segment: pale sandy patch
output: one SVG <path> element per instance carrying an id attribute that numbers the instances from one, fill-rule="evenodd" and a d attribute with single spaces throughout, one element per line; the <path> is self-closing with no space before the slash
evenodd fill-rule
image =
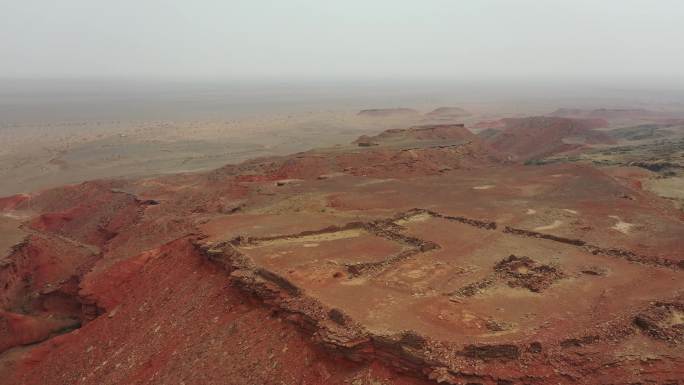
<path id="1" fill-rule="evenodd" d="M 370 185 L 385 183 L 392 181 L 394 181 L 397 179 L 391 178 L 387 179 L 377 179 L 364 182 L 356 184 L 355 186 L 358 187 Z"/>
<path id="2" fill-rule="evenodd" d="M 367 283 L 367 278 L 361 277 L 357 277 L 355 278 L 354 278 L 342 281 L 341 282 L 342 285 L 354 286 L 358 286 L 363 285 Z"/>
<path id="3" fill-rule="evenodd" d="M 620 232 L 624 234 L 628 234 L 631 232 L 631 228 L 635 226 L 634 224 L 625 222 L 620 219 L 620 217 L 616 216 L 610 216 L 610 218 L 617 220 L 617 223 L 613 226 L 610 228 L 612 229 Z"/>
<path id="4" fill-rule="evenodd" d="M 414 270 L 412 270 L 406 273 L 406 277 L 414 279 L 416 279 L 424 277 L 426 274 L 426 272 L 422 270 L 418 269 Z"/>
<path id="5" fill-rule="evenodd" d="M 487 190 L 495 187 L 495 185 L 482 185 L 480 186 L 474 186 L 473 189 L 478 190 Z"/>
<path id="6" fill-rule="evenodd" d="M 684 324 L 684 311 L 681 311 L 673 310 L 671 316 L 669 320 L 669 323 L 671 326 L 680 325 Z"/>
<path id="7" fill-rule="evenodd" d="M 561 209 L 566 212 L 574 215 L 578 215 L 579 213 L 578 211 L 570 209 Z"/>
<path id="8" fill-rule="evenodd" d="M 527 215 L 533 215 L 537 213 L 537 211 L 533 209 L 529 208 L 528 208 L 526 212 Z"/>
<path id="9" fill-rule="evenodd" d="M 27 213 L 7 212 L 0 214 L 1 216 L 12 219 L 17 220 L 23 221 L 31 217 L 31 215 Z"/>
<path id="10" fill-rule="evenodd" d="M 555 221 L 551 224 L 534 228 L 534 231 L 542 231 L 555 229 L 559 227 L 563 224 L 563 222 L 559 220 L 553 220 Z"/>
<path id="11" fill-rule="evenodd" d="M 305 247 L 317 247 L 319 242 L 329 241 L 354 238 L 367 234 L 365 231 L 358 229 L 351 229 L 319 234 L 315 234 L 296 237 L 281 238 L 277 239 L 260 241 L 256 246 L 244 246 L 243 248 L 247 249 L 259 247 L 297 243 L 303 243 Z M 306 246 L 308 245 L 316 245 L 314 246 Z"/>
<path id="12" fill-rule="evenodd" d="M 276 183 L 277 186 L 283 186 L 300 183 L 303 181 L 300 179 L 280 179 L 282 180 L 277 180 Z"/>
<path id="13" fill-rule="evenodd" d="M 427 213 L 417 213 L 419 214 L 412 215 L 408 217 L 398 220 L 394 223 L 401 226 L 405 225 L 409 223 L 418 222 L 423 222 L 431 218 L 431 215 Z"/>

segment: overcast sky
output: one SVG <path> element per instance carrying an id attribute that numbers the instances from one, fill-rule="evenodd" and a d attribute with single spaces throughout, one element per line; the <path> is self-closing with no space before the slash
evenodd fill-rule
<path id="1" fill-rule="evenodd" d="M 0 0 L 0 77 L 11 78 L 59 77 L 104 77 L 230 79 L 345 79 L 353 78 L 522 79 L 625 79 L 682 82 L 684 75 L 684 0 L 273 0 Z"/>

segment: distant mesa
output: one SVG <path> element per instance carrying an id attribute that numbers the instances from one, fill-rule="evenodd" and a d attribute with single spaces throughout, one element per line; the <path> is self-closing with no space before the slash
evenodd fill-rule
<path id="1" fill-rule="evenodd" d="M 461 108 L 457 107 L 439 107 L 425 115 L 432 118 L 456 118 L 467 117 L 472 115 L 471 113 Z"/>
<path id="2" fill-rule="evenodd" d="M 522 129 L 548 131 L 548 130 L 557 131 L 584 131 L 609 127 L 609 123 L 605 119 L 595 118 L 588 119 L 555 117 L 533 116 L 534 117 L 514 118 L 504 118 L 502 121 L 506 128 L 515 129 Z"/>
<path id="3" fill-rule="evenodd" d="M 359 111 L 357 115 L 367 117 L 401 117 L 416 116 L 421 114 L 416 110 L 408 108 L 383 108 L 381 109 L 367 109 Z"/>
<path id="4" fill-rule="evenodd" d="M 496 132 L 488 132 L 488 135 L 482 138 L 488 144 L 497 151 L 510 155 L 513 160 L 527 160 L 551 155 L 581 147 L 588 144 L 614 143 L 614 139 L 605 133 L 594 129 L 608 127 L 608 122 L 602 119 L 576 119 L 556 117 L 545 117 L 512 118 L 501 119 L 506 127 Z"/>
<path id="5" fill-rule="evenodd" d="M 472 127 L 476 129 L 500 129 L 505 128 L 506 124 L 504 120 L 500 119 L 501 120 L 488 120 L 480 121 L 474 124 Z"/>
<path id="6" fill-rule="evenodd" d="M 362 147 L 368 147 L 388 143 L 405 142 L 431 140 L 450 140 L 471 141 L 478 140 L 477 136 L 467 129 L 464 124 L 442 124 L 438 125 L 429 125 L 417 126 L 404 129 L 388 129 L 377 135 L 373 136 L 362 135 L 352 143 Z"/>
<path id="7" fill-rule="evenodd" d="M 499 134 L 506 127 L 506 123 L 504 119 L 500 119 L 496 120 L 485 120 L 476 122 L 472 127 L 474 129 L 478 131 L 477 134 L 478 137 L 483 140 L 487 140 Z"/>
<path id="8" fill-rule="evenodd" d="M 618 119 L 647 119 L 667 117 L 672 115 L 666 113 L 653 111 L 639 108 L 615 109 L 608 109 L 604 108 L 598 109 L 561 108 L 560 108 L 550 114 L 550 116 L 559 117 L 579 118 L 590 119 L 605 119 L 609 120 Z"/>
<path id="9" fill-rule="evenodd" d="M 485 129 L 481 131 L 477 134 L 481 139 L 486 140 L 493 137 L 502 131 L 500 130 L 502 129 L 494 128 L 485 128 Z"/>

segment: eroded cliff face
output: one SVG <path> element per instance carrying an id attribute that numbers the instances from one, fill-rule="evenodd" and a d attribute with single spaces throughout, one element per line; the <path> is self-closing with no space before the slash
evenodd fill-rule
<path id="1" fill-rule="evenodd" d="M 14 370 L 20 383 L 57 384 L 77 382 L 94 384 L 151 383 L 165 384 L 182 382 L 187 384 L 220 383 L 252 384 L 257 383 L 342 383 L 371 380 L 411 384 L 420 382 L 413 379 L 404 380 L 380 365 L 357 365 L 325 353 L 295 328 L 253 298 L 228 284 L 225 274 L 198 256 L 188 239 L 181 239 L 114 265 L 97 283 L 87 283 L 84 289 L 93 300 L 106 306 L 106 313 L 77 331 L 54 338 L 30 351 Z"/>
<path id="2" fill-rule="evenodd" d="M 4 384 L 118 384 L 219 383 L 398 384 L 443 383 L 462 384 L 679 383 L 684 377 L 682 220 L 664 201 L 595 169 L 576 165 L 551 165 L 533 168 L 502 162 L 503 157 L 458 124 L 395 130 L 345 146 L 227 166 L 212 172 L 125 181 L 99 181 L 0 199 L 0 214 L 19 223 L 22 237 L 0 260 L 0 373 Z M 627 232 L 614 228 L 615 216 L 632 225 Z"/>

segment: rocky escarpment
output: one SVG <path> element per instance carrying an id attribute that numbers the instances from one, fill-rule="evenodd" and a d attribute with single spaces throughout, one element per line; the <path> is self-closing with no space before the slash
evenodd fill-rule
<path id="1" fill-rule="evenodd" d="M 370 139 L 374 146 L 349 145 L 250 161 L 206 173 L 174 175 L 126 181 L 99 181 L 0 201 L 1 212 L 20 219 L 27 236 L 1 264 L 12 274 L 3 293 L 3 339 L 12 347 L 0 357 L 1 365 L 16 358 L 16 372 L 0 365 L 0 378 L 21 385 L 129 383 L 230 383 L 423 384 L 428 381 L 458 384 L 527 384 L 662 383 L 683 377 L 681 329 L 681 221 L 654 197 L 642 194 L 589 167 L 560 165 L 532 167 L 492 161 L 483 139 L 475 138 L 460 125 L 440 125 L 387 131 Z M 607 216 L 627 213 L 634 226 L 627 234 L 605 227 Z M 566 207 L 562 228 L 537 227 Z M 634 195 L 636 199 L 613 199 L 618 193 Z M 45 320 L 63 320 L 74 323 L 52 324 Z"/>
<path id="2" fill-rule="evenodd" d="M 507 361 L 528 362 L 536 359 L 534 351 L 509 344 L 498 345 L 494 344 L 457 346 L 432 340 L 409 330 L 389 335 L 372 333 L 339 309 L 326 306 L 309 296 L 286 278 L 258 267 L 234 247 L 239 240 L 227 243 L 209 244 L 199 241 L 195 244 L 200 253 L 226 270 L 232 285 L 261 300 L 282 318 L 292 323 L 329 351 L 353 361 L 367 362 L 380 361 L 396 370 L 442 382 L 456 384 L 465 381 L 476 381 L 482 384 L 495 384 L 508 380 L 474 370 L 478 362 Z M 520 378 L 526 376 L 516 369 L 514 376 Z M 471 368 L 466 370 L 458 369 L 464 366 Z"/>
<path id="3" fill-rule="evenodd" d="M 0 352 L 16 346 L 31 344 L 44 340 L 54 335 L 69 331 L 80 326 L 98 314 L 97 309 L 86 302 L 78 295 L 78 284 L 83 274 L 91 268 L 99 256 L 90 249 L 75 242 L 48 234 L 35 233 L 30 235 L 22 242 L 16 245 L 10 255 L 5 259 L 0 267 L 0 324 Z"/>
<path id="4" fill-rule="evenodd" d="M 265 237 L 236 237 L 228 241 L 208 242 L 201 237 L 193 243 L 200 254 L 223 268 L 231 284 L 249 295 L 258 299 L 280 317 L 292 323 L 329 351 L 353 361 L 364 362 L 379 361 L 402 372 L 435 380 L 441 383 L 520 384 L 573 383 L 579 379 L 570 367 L 566 355 L 577 349 L 584 349 L 600 342 L 620 340 L 639 333 L 640 329 L 654 338 L 664 338 L 675 343 L 681 337 L 667 320 L 673 314 L 681 316 L 681 301 L 640 309 L 613 320 L 588 334 L 569 335 L 553 343 L 522 339 L 499 343 L 457 343 L 434 339 L 410 329 L 390 334 L 373 331 L 347 314 L 343 309 L 324 304 L 290 279 L 255 262 L 239 249 L 277 240 L 287 240 L 359 229 L 396 242 L 408 248 L 379 262 L 347 265 L 351 277 L 374 276 L 403 259 L 440 249 L 439 244 L 403 234 L 400 223 L 409 222 L 421 216 L 456 222 L 487 231 L 500 231 L 511 236 L 534 237 L 582 248 L 593 248 L 609 255 L 606 251 L 582 241 L 569 239 L 508 227 L 500 229 L 495 222 L 458 216 L 446 215 L 427 209 L 412 209 L 383 220 L 368 222 L 356 222 L 293 234 Z M 482 281 L 445 295 L 452 297 L 471 297 L 498 282 L 538 293 L 569 276 L 558 267 L 546 265 L 525 256 L 510 255 L 493 266 L 491 276 Z M 507 327 L 491 320 L 486 327 L 494 332 L 506 331 Z M 643 263 L 640 259 L 630 262 Z"/>
<path id="5" fill-rule="evenodd" d="M 224 268 L 232 285 L 261 301 L 280 317 L 294 324 L 316 342 L 334 354 L 356 362 L 368 362 L 379 361 L 399 371 L 444 383 L 461 384 L 465 382 L 482 384 L 573 383 L 580 379 L 575 377 L 557 361 L 566 350 L 582 348 L 598 342 L 624 338 L 637 332 L 629 324 L 633 321 L 639 327 L 658 338 L 674 341 L 682 335 L 672 331 L 663 332 L 658 320 L 665 318 L 659 313 L 649 312 L 632 319 L 625 317 L 605 326 L 606 333 L 598 335 L 582 335 L 564 339 L 555 346 L 545 346 L 538 342 L 490 344 L 486 343 L 459 345 L 431 339 L 409 330 L 390 335 L 373 333 L 347 315 L 340 309 L 327 306 L 310 296 L 285 277 L 258 267 L 235 248 L 241 240 L 224 243 L 204 243 L 199 239 L 195 245 L 201 254 Z M 528 285 L 533 290 L 548 284 L 544 277 L 562 278 L 562 273 L 543 267 L 530 266 L 540 272 L 529 275 L 508 272 L 511 264 L 521 261 L 524 265 L 529 260 L 513 257 L 504 261 L 497 267 L 513 284 Z M 644 309 L 641 314 L 650 310 Z"/>
<path id="6" fill-rule="evenodd" d="M 5 199 L 1 210 L 43 209 L 45 212 L 35 216 L 20 227 L 27 234 L 22 241 L 16 244 L 0 264 L 0 352 L 19 346 L 33 344 L 78 328 L 100 315 L 103 311 L 92 301 L 80 294 L 80 285 L 83 278 L 102 258 L 111 241 L 122 231 L 138 221 L 146 208 L 154 203 L 138 199 L 132 195 L 115 192 L 108 186 L 95 183 L 85 183 L 61 189 L 49 190 L 37 197 L 21 196 L 17 199 Z"/>

